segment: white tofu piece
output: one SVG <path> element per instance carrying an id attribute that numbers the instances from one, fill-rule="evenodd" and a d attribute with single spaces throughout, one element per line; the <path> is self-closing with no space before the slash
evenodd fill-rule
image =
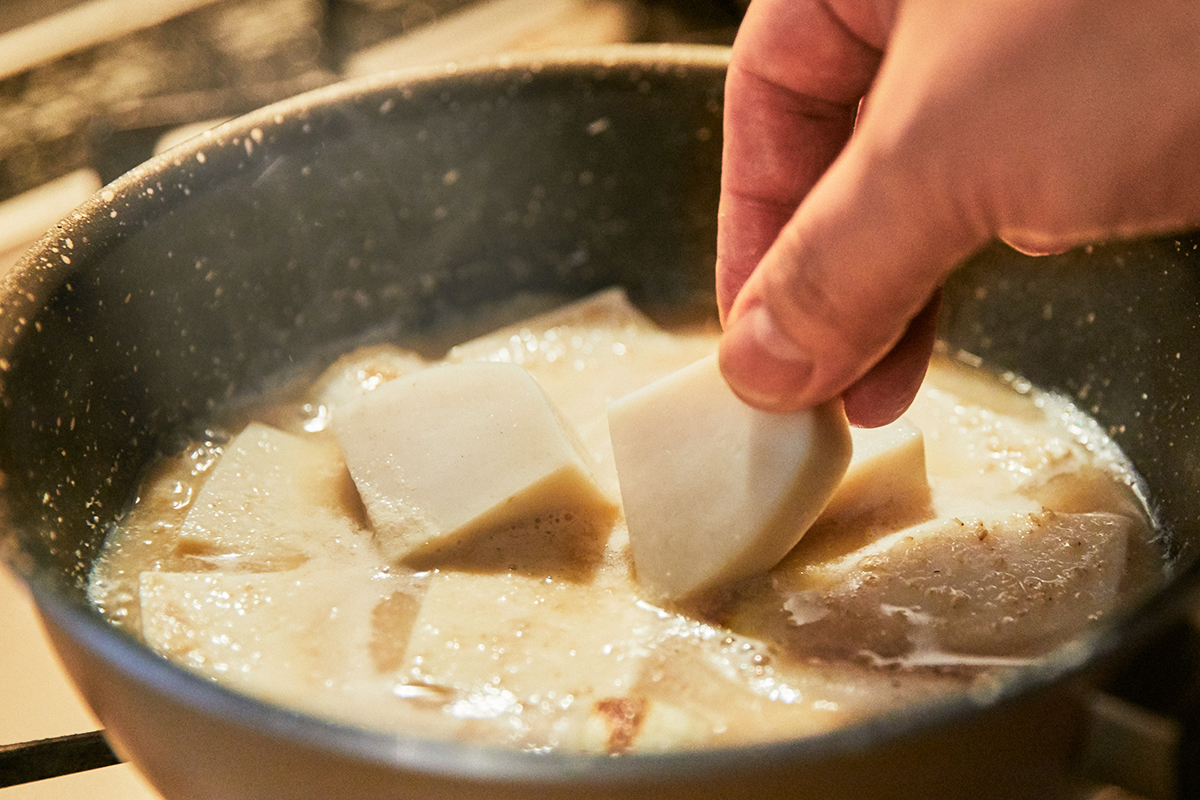
<path id="1" fill-rule="evenodd" d="M 338 704 L 354 704 L 365 683 L 379 685 L 371 696 L 387 692 L 387 678 L 378 670 L 376 618 L 380 607 L 396 605 L 396 597 L 416 594 L 406 577 L 382 575 L 376 568 L 362 564 L 333 569 L 324 564 L 274 573 L 178 573 L 146 570 L 139 577 L 142 634 L 147 644 L 173 660 L 232 687 L 272 701 L 339 717 Z M 387 632 L 403 638 L 404 630 Z"/>
<path id="2" fill-rule="evenodd" d="M 753 409 L 736 397 L 721 377 L 715 354 L 609 405 L 609 424 L 638 581 L 653 593 L 670 598 L 680 598 L 768 570 L 793 548 L 829 501 L 851 458 L 851 434 L 839 401 L 794 414 L 770 414 Z"/>
<path id="3" fill-rule="evenodd" d="M 525 344 L 556 328 L 588 329 L 611 328 L 636 328 L 658 330 L 653 321 L 632 304 L 622 287 L 610 287 L 548 311 L 488 333 L 452 348 L 448 357 L 456 361 L 496 360 L 499 351 L 508 350 L 510 357 L 519 358 L 519 350 L 530 351 Z"/>
<path id="4" fill-rule="evenodd" d="M 807 566 L 776 578 L 795 626 L 813 626 L 813 638 L 835 648 L 839 637 L 848 648 L 892 650 L 884 655 L 902 655 L 908 664 L 956 663 L 962 655 L 1036 655 L 1081 633 L 1116 605 L 1129 538 L 1137 523 L 1127 516 L 1107 513 L 1063 514 L 1048 512 L 1010 514 L 999 518 L 938 519 L 895 532 L 843 558 Z"/>
<path id="5" fill-rule="evenodd" d="M 815 702 L 831 693 L 825 681 L 810 680 L 799 686 L 774 669 L 771 648 L 759 641 L 731 633 L 727 652 L 717 652 L 710 642 L 700 638 L 678 639 L 661 645 L 649 660 L 633 694 L 648 700 L 643 726 L 636 732 L 635 748 L 644 751 L 664 751 L 702 744 L 719 745 L 726 736 L 742 745 L 752 740 L 769 741 L 820 733 L 834 727 L 843 716 L 826 708 L 831 704 Z"/>
<path id="6" fill-rule="evenodd" d="M 615 505 L 596 484 L 577 438 L 566 428 L 533 378 L 521 368 L 511 364 L 476 363 L 444 366 L 416 372 L 373 391 L 337 416 L 335 431 L 385 557 L 394 560 L 416 555 L 427 556 L 454 548 L 473 535 L 497 529 L 540 514 L 564 509 L 586 517 L 615 514 Z"/>
<path id="7" fill-rule="evenodd" d="M 670 700 L 645 700 L 635 720 L 637 724 L 633 730 L 628 732 L 610 722 L 605 725 L 606 741 L 606 750 L 610 752 L 624 752 L 633 749 L 643 752 L 667 752 L 704 746 L 711 737 L 715 725 L 709 717 L 700 713 L 694 708 L 683 708 Z M 624 747 L 613 746 L 629 741 Z M 718 719 L 717 725 L 724 723 L 725 719 Z"/>
<path id="8" fill-rule="evenodd" d="M 606 404 L 716 351 L 718 340 L 717 331 L 700 330 L 693 333 L 665 332 L 630 302 L 621 288 L 609 288 L 575 302 L 451 348 L 446 360 L 452 362 L 493 361 L 518 364 L 531 373 L 569 424 L 577 431 L 596 430 L 599 436 L 588 444 L 597 461 L 611 466 L 611 449 L 603 428 L 595 428 L 605 414 Z"/>
<path id="9" fill-rule="evenodd" d="M 339 409 L 354 402 L 365 394 L 394 379 L 428 367 L 429 363 L 417 353 L 389 344 L 361 347 L 340 357 L 323 372 L 309 392 L 316 403 L 325 406 L 331 417 Z"/>
<path id="10" fill-rule="evenodd" d="M 976 380 L 972 385 L 963 381 L 962 368 L 935 367 L 930 371 L 913 404 L 905 415 L 925 433 L 927 471 L 932 478 L 961 479 L 974 472 L 996 486 L 995 493 L 1003 494 L 1047 481 L 1055 475 L 1077 471 L 1093 461 L 1092 457 L 1057 415 L 1064 403 L 1048 395 L 1038 395 L 1038 402 L 988 378 L 987 374 L 974 371 Z"/>
<path id="11" fill-rule="evenodd" d="M 432 575 L 409 641 L 406 676 L 415 683 L 438 685 L 455 691 L 462 699 L 456 712 L 468 716 L 491 713 L 482 706 L 494 704 L 497 691 L 511 704 L 527 704 L 530 710 L 544 702 L 560 710 L 569 706 L 587 710 L 598 700 L 627 695 L 642 670 L 644 644 L 662 624 L 654 610 L 644 606 L 626 589 L 504 574 L 437 573 Z M 581 609 L 586 609 L 587 624 L 580 624 Z"/>
<path id="12" fill-rule="evenodd" d="M 358 535 L 361 512 L 357 495 L 336 443 L 329 439 L 304 438 L 258 423 L 251 423 L 227 445 L 209 477 L 200 489 L 181 526 L 177 548 L 180 553 L 214 560 L 225 568 L 286 569 L 299 565 L 315 551 L 340 540 L 353 541 Z"/>
<path id="13" fill-rule="evenodd" d="M 1031 481 L 1020 489 L 1021 494 L 1034 500 L 1047 509 L 1067 513 L 1077 513 L 1103 511 L 1125 515 L 1137 520 L 1143 525 L 1149 524 L 1145 507 L 1139 500 L 1131 485 L 1120 480 L 1110 472 L 1088 464 L 1076 471 L 1055 474 L 1042 482 Z"/>
<path id="14" fill-rule="evenodd" d="M 601 487 L 610 497 L 620 498 L 620 490 L 608 425 L 607 415 L 603 415 L 576 429 L 584 446 L 592 457 L 593 473 Z"/>
<path id="15" fill-rule="evenodd" d="M 889 506 L 896 508 L 929 507 L 930 489 L 925 462 L 924 438 L 920 429 L 906 418 L 902 417 L 891 424 L 872 429 L 851 428 L 853 455 L 838 487 L 822 514 L 822 518 L 837 516 L 851 518 Z"/>
<path id="16" fill-rule="evenodd" d="M 571 427 L 578 432 L 593 461 L 594 475 L 611 498 L 620 495 L 605 411 L 608 403 L 716 351 L 719 336 L 716 329 L 666 333 L 629 301 L 623 289 L 614 286 L 548 312 L 505 327 L 452 348 L 446 359 L 452 362 L 491 361 L 519 364 L 532 374 Z"/>

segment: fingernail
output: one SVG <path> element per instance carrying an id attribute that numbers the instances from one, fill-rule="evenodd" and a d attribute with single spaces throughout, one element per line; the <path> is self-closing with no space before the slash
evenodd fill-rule
<path id="1" fill-rule="evenodd" d="M 724 335 L 721 343 L 720 364 L 724 375 L 734 392 L 749 404 L 766 410 L 789 411 L 804 407 L 800 394 L 808 386 L 813 370 L 813 364 L 809 352 L 788 337 L 777 324 L 769 310 L 761 304 L 746 310 Z"/>

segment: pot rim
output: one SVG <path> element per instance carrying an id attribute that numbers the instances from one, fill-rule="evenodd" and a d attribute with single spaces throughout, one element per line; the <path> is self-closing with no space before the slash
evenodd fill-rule
<path id="1" fill-rule="evenodd" d="M 1194 559 L 1142 602 L 1115 614 L 1103 629 L 1065 645 L 992 689 L 959 693 L 857 722 L 828 732 L 784 741 L 707 749 L 612 756 L 561 752 L 541 753 L 377 731 L 345 725 L 278 706 L 235 692 L 178 666 L 104 620 L 89 604 L 64 597 L 10 541 L 0 541 L 0 556 L 28 586 L 43 617 L 109 665 L 144 686 L 178 699 L 201 712 L 296 743 L 323 749 L 360 761 L 431 775 L 528 783 L 571 782 L 604 783 L 720 773 L 735 763 L 788 761 L 798 763 L 858 752 L 960 720 L 973 713 L 1081 677 L 1086 670 L 1116 657 L 1124 649 L 1142 642 L 1180 615 L 1200 593 L 1200 559 Z M 41 238 L 0 282 L 0 317 L 37 310 L 42 300 L 73 268 L 62 260 L 62 242 L 73 237 L 80 240 L 72 249 L 81 258 L 91 249 L 103 250 L 125 222 L 109 214 L 135 212 L 145 204 L 144 187 L 163 181 L 185 164 L 201 173 L 252 138 L 253 131 L 307 116 L 315 109 L 430 84 L 517 73 L 644 69 L 663 71 L 673 69 L 725 70 L 730 48 L 710 45 L 645 45 L 635 44 L 545 51 L 489 58 L 462 64 L 407 69 L 347 80 L 285 99 L 219 125 L 152 158 L 107 185 Z"/>

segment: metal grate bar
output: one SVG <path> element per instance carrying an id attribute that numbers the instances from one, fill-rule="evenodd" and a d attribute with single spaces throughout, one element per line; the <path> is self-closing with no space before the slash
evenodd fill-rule
<path id="1" fill-rule="evenodd" d="M 121 761 L 112 750 L 100 730 L 84 733 L 41 740 L 0 746 L 0 788 L 51 778 L 117 764 Z"/>

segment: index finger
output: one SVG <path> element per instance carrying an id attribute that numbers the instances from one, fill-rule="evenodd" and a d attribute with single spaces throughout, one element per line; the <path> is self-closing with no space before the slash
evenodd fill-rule
<path id="1" fill-rule="evenodd" d="M 717 297 L 722 320 L 726 316 L 738 291 L 812 186 L 839 153 L 852 132 L 858 105 L 878 69 L 885 26 L 861 0 L 755 0 L 750 6 L 735 41 L 726 82 L 725 132 L 718 232 Z"/>

